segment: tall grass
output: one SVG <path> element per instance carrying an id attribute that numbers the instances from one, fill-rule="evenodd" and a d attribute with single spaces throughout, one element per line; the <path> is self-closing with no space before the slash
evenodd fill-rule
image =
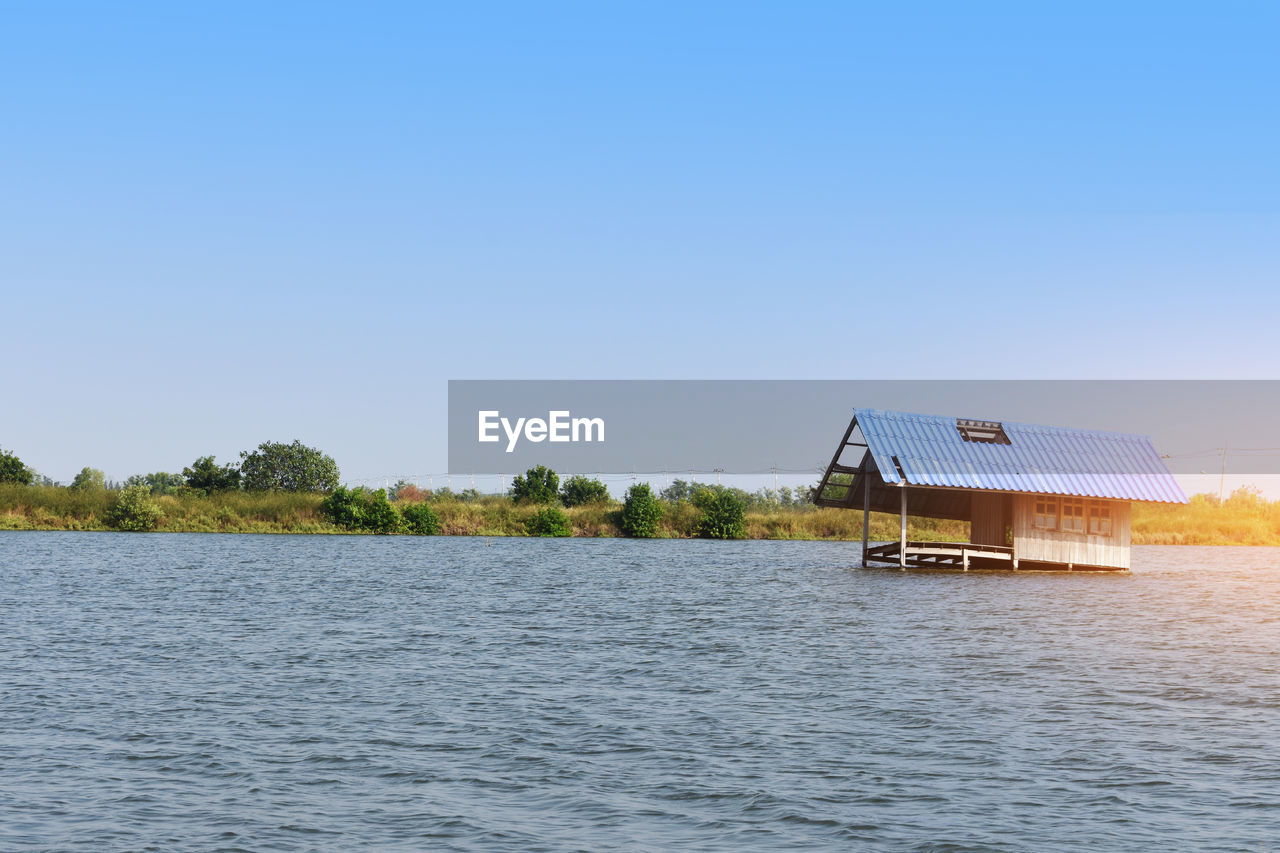
<path id="1" fill-rule="evenodd" d="M 1195 495 L 1187 505 L 1137 504 L 1133 505 L 1132 540 L 1134 544 L 1251 545 L 1280 545 L 1280 501 L 1266 501 L 1255 490 L 1239 489 L 1223 502 L 1210 495 Z"/>
<path id="2" fill-rule="evenodd" d="M 337 528 L 322 519 L 318 510 L 322 496 L 313 494 L 227 492 L 208 496 L 192 493 L 154 497 L 163 514 L 157 530 L 172 532 L 339 532 Z M 118 493 L 113 491 L 77 491 L 61 487 L 0 485 L 0 529 L 38 529 L 111 530 L 106 519 Z"/>
<path id="3" fill-rule="evenodd" d="M 1134 504 L 1131 538 L 1135 544 L 1280 545 L 1280 501 L 1265 501 L 1255 492 L 1240 490 L 1222 503 L 1212 496 L 1198 495 L 1187 505 Z M 347 533 L 323 519 L 320 494 L 228 492 L 205 496 L 188 492 L 154 498 L 164 512 L 158 530 L 172 532 Z M 110 491 L 75 491 L 62 487 L 0 484 L 0 529 L 110 530 L 106 519 L 118 493 Z M 752 539 L 860 540 L 862 533 L 862 512 L 807 506 L 747 510 L 746 533 Z M 466 501 L 451 497 L 428 498 L 440 518 L 443 535 L 522 536 L 537 507 L 495 496 Z M 620 504 L 610 501 L 565 509 L 576 537 L 620 537 Z M 695 537 L 701 511 L 684 501 L 664 504 L 657 535 L 668 538 Z M 908 525 L 909 538 L 965 542 L 970 532 L 965 522 L 911 518 Z M 897 515 L 871 513 L 870 539 L 891 541 L 899 536 Z"/>

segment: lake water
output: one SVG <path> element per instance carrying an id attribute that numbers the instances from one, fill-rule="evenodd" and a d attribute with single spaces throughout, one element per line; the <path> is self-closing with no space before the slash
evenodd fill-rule
<path id="1" fill-rule="evenodd" d="M 706 850 L 1103 851 L 1280 850 L 1280 548 L 1136 548 L 1132 575 L 936 574 L 857 569 L 854 543 L 478 539 L 4 532 L 0 540 L 0 850 Z"/>

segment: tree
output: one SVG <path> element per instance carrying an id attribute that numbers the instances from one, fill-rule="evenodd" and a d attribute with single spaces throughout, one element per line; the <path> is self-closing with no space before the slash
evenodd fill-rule
<path id="1" fill-rule="evenodd" d="M 607 488 L 601 481 L 581 475 L 576 475 L 566 480 L 560 491 L 560 499 L 565 507 L 572 507 L 609 500 L 609 493 Z"/>
<path id="2" fill-rule="evenodd" d="M 518 475 L 512 480 L 511 495 L 516 502 L 539 503 L 551 503 L 556 501 L 559 484 L 559 477 L 554 471 L 541 465 L 529 469 L 524 475 Z"/>
<path id="3" fill-rule="evenodd" d="M 432 497 L 432 492 L 404 479 L 400 479 L 391 488 L 388 493 L 389 500 L 397 502 L 422 502 Z"/>
<path id="4" fill-rule="evenodd" d="M 241 475 L 238 467 L 233 464 L 218 466 L 213 455 L 197 458 L 192 466 L 184 468 L 182 474 L 187 487 L 208 493 L 239 490 Z"/>
<path id="5" fill-rule="evenodd" d="M 692 500 L 703 511 L 698 524 L 698 535 L 704 538 L 727 539 L 740 539 L 746 537 L 745 522 L 745 502 L 735 490 L 715 487 L 703 487 L 696 492 Z"/>
<path id="6" fill-rule="evenodd" d="M 31 485 L 35 473 L 30 469 L 14 454 L 0 449 L 0 483 L 13 483 L 21 485 Z"/>
<path id="7" fill-rule="evenodd" d="M 667 487 L 660 492 L 659 497 L 664 501 L 674 503 L 690 500 L 692 496 L 698 487 L 696 482 L 691 483 L 677 478 Z"/>
<path id="8" fill-rule="evenodd" d="M 651 538 L 656 535 L 659 521 L 663 511 L 662 506 L 654 496 L 649 485 L 645 483 L 633 484 L 627 491 L 621 515 L 621 529 L 625 535 L 638 538 Z"/>
<path id="9" fill-rule="evenodd" d="M 143 532 L 155 529 L 163 515 L 161 508 L 151 497 L 151 490 L 146 484 L 138 483 L 126 487 L 120 492 L 113 507 L 108 511 L 107 522 L 121 531 Z"/>
<path id="10" fill-rule="evenodd" d="M 105 475 L 101 470 L 84 467 L 75 477 L 68 488 L 79 491 L 100 491 L 106 489 Z"/>
<path id="11" fill-rule="evenodd" d="M 300 441 L 295 440 L 290 444 L 263 442 L 255 452 L 242 452 L 240 470 L 243 487 L 248 491 L 312 492 L 329 493 L 339 486 L 339 470 L 334 460 L 317 449 L 302 445 Z"/>
<path id="12" fill-rule="evenodd" d="M 183 476 L 164 472 L 156 472 L 143 475 L 132 475 L 125 481 L 125 486 L 144 485 L 149 489 L 150 494 L 155 495 L 171 494 L 177 492 L 185 485 Z"/>

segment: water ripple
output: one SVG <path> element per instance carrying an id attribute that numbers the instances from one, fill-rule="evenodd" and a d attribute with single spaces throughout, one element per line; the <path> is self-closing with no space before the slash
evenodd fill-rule
<path id="1" fill-rule="evenodd" d="M 1280 549 L 1138 548 L 1132 576 L 902 574 L 851 569 L 857 546 L 842 544 L 423 539 L 4 532 L 0 534 L 0 850 L 711 850 L 858 849 L 904 851 L 1147 850 L 1270 851 L 1280 836 L 1280 660 Z"/>

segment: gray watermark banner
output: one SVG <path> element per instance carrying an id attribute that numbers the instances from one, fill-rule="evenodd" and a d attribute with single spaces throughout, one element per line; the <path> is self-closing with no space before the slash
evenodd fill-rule
<path id="1" fill-rule="evenodd" d="M 539 463 L 568 472 L 640 472 L 723 471 L 727 473 L 819 472 L 825 468 L 857 407 L 996 422 L 1005 421 L 1148 435 L 1173 474 L 1216 473 L 1221 465 L 1232 473 L 1280 474 L 1280 380 L 450 380 L 448 391 L 448 458 L 450 471 L 497 474 L 521 472 Z"/>

